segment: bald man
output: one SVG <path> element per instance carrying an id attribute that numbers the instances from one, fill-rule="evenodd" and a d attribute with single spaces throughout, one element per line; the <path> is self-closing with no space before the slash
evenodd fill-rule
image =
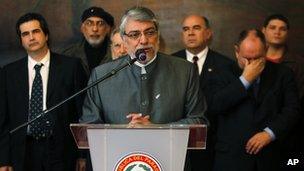
<path id="1" fill-rule="evenodd" d="M 210 111 L 216 115 L 218 120 L 217 139 L 215 149 L 215 160 L 214 171 L 220 171 L 224 170 L 227 171 L 261 171 L 278 170 L 281 164 L 279 160 L 280 152 L 285 136 L 289 134 L 299 118 L 299 104 L 296 86 L 292 71 L 288 68 L 265 60 L 266 52 L 266 44 L 264 36 L 262 32 L 256 29 L 250 29 L 241 32 L 235 47 L 235 52 L 238 65 L 222 73 L 220 80 L 215 80 L 214 84 L 216 90 Z"/>
<path id="2" fill-rule="evenodd" d="M 206 97 L 206 101 L 208 106 L 213 97 L 213 89 L 212 80 L 216 79 L 223 68 L 228 67 L 234 63 L 231 59 L 221 54 L 210 49 L 208 45 L 212 36 L 212 31 L 210 27 L 209 21 L 206 17 L 198 15 L 189 15 L 185 17 L 182 23 L 182 28 L 181 37 L 185 48 L 171 55 L 185 59 L 193 63 L 197 63 L 197 68 L 200 75 L 200 87 Z M 216 127 L 216 121 L 207 109 L 206 115 L 208 118 L 211 124 L 208 130 L 207 145 L 207 149 L 202 151 L 200 150 L 195 150 L 189 151 L 191 166 L 193 171 L 200 170 L 211 171 L 212 169 L 214 158 L 215 131 Z"/>

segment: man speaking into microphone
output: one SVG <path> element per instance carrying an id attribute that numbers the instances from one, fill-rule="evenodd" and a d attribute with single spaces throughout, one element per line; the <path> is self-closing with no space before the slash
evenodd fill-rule
<path id="1" fill-rule="evenodd" d="M 145 125 L 153 123 L 158 124 L 175 123 L 194 124 L 201 123 L 206 109 L 204 97 L 200 92 L 198 74 L 193 64 L 184 60 L 175 58 L 158 52 L 159 46 L 159 24 L 154 14 L 151 10 L 144 7 L 133 7 L 125 12 L 121 20 L 120 31 L 121 36 L 127 49 L 128 55 L 111 62 L 102 65 L 94 69 L 90 78 L 89 84 L 100 78 L 113 69 L 125 64 L 132 59 L 137 58 L 135 64 L 122 70 L 114 76 L 107 80 L 90 89 L 87 93 L 83 108 L 83 115 L 79 122 L 94 123 L 127 124 L 134 125 L 139 124 Z"/>

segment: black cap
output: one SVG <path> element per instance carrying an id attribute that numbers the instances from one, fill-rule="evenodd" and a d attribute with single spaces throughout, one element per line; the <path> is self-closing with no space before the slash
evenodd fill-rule
<path id="1" fill-rule="evenodd" d="M 87 18 L 92 17 L 99 17 L 106 21 L 108 25 L 110 25 L 112 28 L 114 25 L 114 20 L 113 16 L 109 13 L 107 12 L 103 9 L 102 8 L 93 6 L 89 8 L 84 11 L 81 17 L 81 21 L 84 22 Z"/>

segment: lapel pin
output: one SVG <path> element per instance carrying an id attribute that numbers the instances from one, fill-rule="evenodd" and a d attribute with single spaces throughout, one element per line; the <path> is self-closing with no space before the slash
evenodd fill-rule
<path id="1" fill-rule="evenodd" d="M 212 68 L 208 68 L 208 72 L 212 72 Z"/>

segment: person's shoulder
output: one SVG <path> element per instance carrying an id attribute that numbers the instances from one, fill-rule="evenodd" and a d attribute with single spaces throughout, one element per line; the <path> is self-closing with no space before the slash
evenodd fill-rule
<path id="1" fill-rule="evenodd" d="M 273 71 L 271 72 L 276 72 L 278 76 L 279 75 L 283 75 L 281 76 L 288 75 L 293 75 L 294 72 L 293 71 L 290 67 L 287 66 L 282 63 L 276 63 L 269 61 L 267 61 L 266 64 L 266 68 L 269 68 L 267 69 Z"/>
<path id="2" fill-rule="evenodd" d="M 159 52 L 158 55 L 162 61 L 173 64 L 180 65 L 191 66 L 192 64 L 192 63 L 182 58 L 177 58 L 174 56 Z"/>
<path id="3" fill-rule="evenodd" d="M 211 49 L 209 49 L 208 56 L 212 57 L 215 60 L 221 64 L 231 65 L 235 63 L 235 61 L 230 58 L 229 57 L 222 54 L 218 52 Z"/>
<path id="4" fill-rule="evenodd" d="M 127 63 L 129 58 L 130 58 L 129 55 L 125 55 L 125 56 L 120 57 L 114 60 L 110 60 L 105 63 L 102 64 L 93 69 L 94 72 L 106 72 L 111 70 L 116 67 L 125 64 L 123 63 Z"/>
<path id="5" fill-rule="evenodd" d="M 60 54 L 64 54 L 69 56 L 71 55 L 75 55 L 73 54 L 84 48 L 84 40 L 78 40 L 78 41 L 68 45 L 58 50 L 58 51 Z"/>
<path id="6" fill-rule="evenodd" d="M 66 62 L 77 62 L 81 60 L 78 58 L 70 57 L 72 56 L 67 56 L 67 55 L 54 52 L 51 52 L 51 58 L 56 58 L 56 60 L 58 60 Z"/>
<path id="7" fill-rule="evenodd" d="M 13 62 L 7 64 L 3 66 L 3 70 L 14 70 L 19 68 L 24 65 L 27 65 L 27 57 L 23 57 L 23 58 L 17 60 Z"/>
<path id="8" fill-rule="evenodd" d="M 186 56 L 186 54 L 185 49 L 182 49 L 178 51 L 171 54 L 172 56 L 185 58 Z"/>
<path id="9" fill-rule="evenodd" d="M 158 62 L 160 66 L 164 66 L 161 68 L 165 68 L 165 70 L 168 70 L 181 73 L 190 73 L 194 66 L 193 63 L 190 62 L 184 59 L 175 57 L 173 56 L 162 53 L 158 53 Z"/>
<path id="10" fill-rule="evenodd" d="M 81 65 L 81 61 L 82 62 L 80 58 L 76 58 L 68 56 L 62 54 L 54 53 L 56 52 L 51 52 L 51 61 L 53 60 L 56 64 L 65 66 L 65 68 L 71 68 L 78 67 L 78 65 Z"/>
<path id="11" fill-rule="evenodd" d="M 304 63 L 304 57 L 300 56 L 300 55 L 293 52 L 288 51 L 283 58 L 283 63 L 284 61 L 288 63 L 289 62 L 297 63 L 299 65 L 303 65 Z"/>

